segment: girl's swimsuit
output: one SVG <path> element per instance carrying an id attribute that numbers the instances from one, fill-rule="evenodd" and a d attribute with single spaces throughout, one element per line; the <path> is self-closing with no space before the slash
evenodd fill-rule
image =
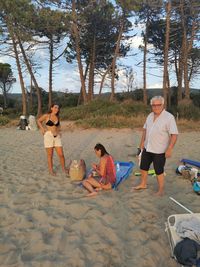
<path id="1" fill-rule="evenodd" d="M 52 127 L 54 126 L 57 127 L 60 125 L 60 121 L 58 120 L 55 124 L 51 119 L 50 121 L 50 116 L 51 116 L 50 114 L 49 119 L 46 123 L 47 126 Z M 57 135 L 54 135 L 55 138 Z"/>

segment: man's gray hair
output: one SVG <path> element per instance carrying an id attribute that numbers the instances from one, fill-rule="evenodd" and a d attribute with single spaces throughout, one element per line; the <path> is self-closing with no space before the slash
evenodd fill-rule
<path id="1" fill-rule="evenodd" d="M 160 100 L 161 103 L 164 104 L 164 98 L 161 96 L 154 96 L 150 101 L 151 106 L 155 100 Z"/>

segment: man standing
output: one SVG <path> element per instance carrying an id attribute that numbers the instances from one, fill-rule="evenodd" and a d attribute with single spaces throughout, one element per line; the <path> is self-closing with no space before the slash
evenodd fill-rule
<path id="1" fill-rule="evenodd" d="M 164 98 L 161 96 L 156 96 L 152 98 L 150 103 L 152 108 L 152 112 L 148 116 L 145 123 L 143 128 L 143 132 L 140 144 L 140 148 L 142 151 L 140 167 L 141 171 L 141 181 L 139 185 L 133 188 L 134 190 L 147 189 L 147 179 L 148 171 L 152 162 L 157 176 L 158 186 L 158 192 L 155 194 L 161 196 L 164 192 L 164 167 L 166 159 L 167 158 L 171 157 L 173 148 L 175 144 L 177 139 L 178 131 L 174 117 L 171 113 L 167 112 L 164 108 Z"/>

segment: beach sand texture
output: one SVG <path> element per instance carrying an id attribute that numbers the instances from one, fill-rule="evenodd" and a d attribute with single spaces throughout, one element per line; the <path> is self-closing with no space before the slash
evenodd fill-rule
<path id="1" fill-rule="evenodd" d="M 54 164 L 57 176 L 53 177 L 48 174 L 46 156 L 43 144 L 43 138 L 39 131 L 21 131 L 14 128 L 1 128 L 0 133 L 0 266 L 25 267 L 155 267 L 174 267 L 178 265 L 170 256 L 170 250 L 164 224 L 170 214 L 185 213 L 183 209 L 170 200 L 170 195 L 194 212 L 199 212 L 199 196 L 193 192 L 190 182 L 175 174 L 175 168 L 182 157 L 199 160 L 200 140 L 200 135 L 196 132 L 181 133 L 172 157 L 166 163 L 166 194 L 162 198 L 153 196 L 153 192 L 157 189 L 156 177 L 148 177 L 148 190 L 131 192 L 131 186 L 136 185 L 140 178 L 133 175 L 119 186 L 119 191 L 100 192 L 96 197 L 90 198 L 85 197 L 87 193 L 83 188 L 74 183 L 61 172 L 61 167 L 55 154 L 54 157 Z M 136 162 L 135 154 L 139 143 L 141 132 L 127 129 L 118 130 L 114 129 L 109 130 L 87 129 L 74 129 L 63 132 L 62 139 L 66 160 L 84 158 L 89 169 L 91 163 L 98 161 L 93 151 L 93 147 L 97 142 L 101 142 L 113 156 L 116 160 Z M 134 171 L 138 170 L 137 165 Z"/>

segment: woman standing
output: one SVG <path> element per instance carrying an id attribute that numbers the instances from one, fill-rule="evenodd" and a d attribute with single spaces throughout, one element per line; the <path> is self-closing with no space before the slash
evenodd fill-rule
<path id="1" fill-rule="evenodd" d="M 92 163 L 92 170 L 91 174 L 89 174 L 88 178 L 83 181 L 82 183 L 85 188 L 90 192 L 87 196 L 94 196 L 98 193 L 96 192 L 103 189 L 106 190 L 110 190 L 116 181 L 116 174 L 114 162 L 112 156 L 106 151 L 105 147 L 101 144 L 97 144 L 94 148 L 94 149 L 96 156 L 100 158 L 100 160 L 99 164 Z"/>
<path id="2" fill-rule="evenodd" d="M 44 137 L 44 146 L 46 150 L 47 154 L 48 167 L 50 175 L 55 175 L 55 173 L 53 169 L 53 157 L 54 147 L 56 151 L 60 161 L 62 168 L 63 171 L 66 172 L 65 163 L 65 159 L 62 146 L 61 140 L 60 129 L 61 131 L 60 124 L 59 113 L 60 109 L 58 105 L 54 104 L 51 105 L 50 111 L 46 114 L 42 115 L 37 121 L 39 127 Z"/>

